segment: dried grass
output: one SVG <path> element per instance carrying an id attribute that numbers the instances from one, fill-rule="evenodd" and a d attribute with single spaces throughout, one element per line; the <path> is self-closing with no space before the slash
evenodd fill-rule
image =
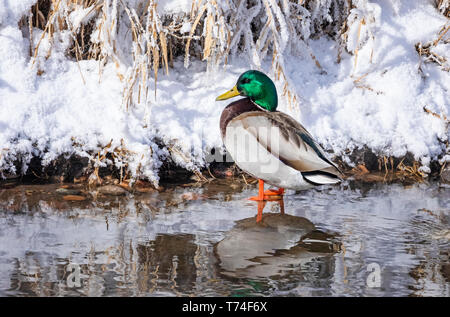
<path id="1" fill-rule="evenodd" d="M 450 18 L 450 0 L 435 0 L 435 4 L 437 8 L 442 14 L 448 18 Z"/>
<path id="2" fill-rule="evenodd" d="M 448 32 L 450 28 L 450 22 L 447 22 L 439 31 L 435 40 L 429 41 L 425 43 L 420 42 L 415 45 L 417 51 L 421 59 L 420 60 L 422 64 L 422 62 L 429 63 L 434 63 L 440 66 L 442 70 L 446 71 L 450 71 L 450 65 L 448 60 L 443 56 L 441 56 L 432 50 L 440 43 L 446 44 L 450 43 L 450 32 Z M 419 70 L 422 71 L 420 63 Z"/>
<path id="3" fill-rule="evenodd" d="M 103 184 L 103 180 L 100 174 L 100 168 L 115 165 L 119 173 L 118 177 L 119 183 L 130 182 L 128 163 L 137 153 L 128 149 L 127 148 L 123 139 L 120 140 L 120 145 L 115 145 L 112 138 L 109 143 L 105 145 L 98 144 L 98 151 L 94 154 L 88 156 L 92 168 L 92 172 L 88 178 L 88 182 L 90 186 Z M 72 144 L 76 152 L 83 152 L 83 142 L 72 138 Z"/>
<path id="4" fill-rule="evenodd" d="M 123 104 L 127 109 L 134 104 L 150 104 L 151 100 L 149 92 L 153 91 L 156 97 L 159 69 L 163 68 L 167 75 L 175 57 L 184 55 L 185 68 L 189 66 L 190 58 L 194 56 L 205 61 L 209 70 L 217 69 L 220 64 L 227 64 L 229 57 L 241 52 L 248 53 L 252 68 L 260 69 L 262 61 L 271 53 L 273 75 L 281 83 L 283 95 L 290 105 L 298 105 L 299 97 L 291 86 L 284 64 L 284 56 L 287 51 L 305 53 L 314 61 L 318 68 L 322 70 L 320 63 L 304 41 L 322 32 L 337 37 L 346 17 L 351 2 L 347 0 L 312 1 L 240 0 L 219 1 L 215 0 L 192 0 L 191 12 L 175 15 L 160 15 L 157 10 L 158 0 L 146 0 L 130 2 L 126 0 L 38 0 L 27 19 L 31 39 L 35 28 L 44 30 L 36 44 L 31 41 L 30 52 L 33 58 L 33 64 L 39 64 L 51 55 L 51 50 L 40 53 L 43 39 L 53 44 L 55 36 L 64 31 L 70 31 L 72 44 L 66 53 L 77 61 L 92 59 L 99 61 L 99 81 L 103 72 L 103 66 L 108 62 L 115 63 L 119 80 L 124 81 Z M 191 27 L 188 34 L 180 32 L 181 28 L 189 23 Z M 77 18 L 74 25 L 74 14 L 83 15 Z M 44 72 L 39 65 L 36 72 Z M 333 21 L 329 22 L 329 16 L 333 16 Z"/>
<path id="5" fill-rule="evenodd" d="M 402 159 L 402 161 L 397 165 L 396 175 L 398 178 L 405 179 L 411 179 L 416 182 L 424 182 L 424 180 L 426 176 L 426 174 L 421 171 L 420 168 L 421 164 L 419 162 L 415 161 L 414 161 L 412 165 L 408 166 L 404 164 Z"/>
<path id="6" fill-rule="evenodd" d="M 352 0 L 303 0 L 299 1 L 253 0 L 193 0 L 190 13 L 160 15 L 157 9 L 158 0 L 129 1 L 125 0 L 39 0 L 32 8 L 28 17 L 29 32 L 32 40 L 35 27 L 43 31 L 37 43 L 30 42 L 30 53 L 33 57 L 33 64 L 50 56 L 51 49 L 42 56 L 39 53 L 43 39 L 52 43 L 57 33 L 69 30 L 73 42 L 67 53 L 77 60 L 92 59 L 99 61 L 99 81 L 105 64 L 110 61 L 116 65 L 117 75 L 124 83 L 123 104 L 127 109 L 134 104 L 150 104 L 149 92 L 153 92 L 156 97 L 158 74 L 161 67 L 167 75 L 175 57 L 184 55 L 184 65 L 188 68 L 192 56 L 204 60 L 210 70 L 228 62 L 229 57 L 241 52 L 249 53 L 250 67 L 261 69 L 262 62 L 268 55 L 272 57 L 272 73 L 282 86 L 282 94 L 290 105 L 298 106 L 299 98 L 286 71 L 284 57 L 287 52 L 305 54 L 311 58 L 320 70 L 325 71 L 305 41 L 325 33 L 341 41 L 337 58 L 339 62 L 342 50 L 347 43 L 350 26 L 358 22 L 357 44 L 353 52 L 355 70 L 358 63 L 358 52 L 368 37 L 375 38 L 369 26 L 373 17 L 360 16 L 354 11 L 355 5 Z M 424 62 L 437 62 L 444 70 L 449 71 L 448 61 L 431 50 L 441 41 L 447 41 L 448 25 L 442 29 L 437 39 L 428 43 L 415 45 Z M 445 15 L 449 14 L 449 0 L 435 0 L 436 8 Z M 368 35 L 362 40 L 361 27 L 366 24 Z M 190 25 L 189 34 L 180 32 L 184 25 Z M 81 13 L 75 25 L 72 15 Z M 357 84 L 359 88 L 371 90 L 369 86 Z M 37 72 L 44 72 L 39 65 Z"/>
<path id="7" fill-rule="evenodd" d="M 392 156 L 382 156 L 378 158 L 378 171 L 370 171 L 363 165 L 358 166 L 351 171 L 351 174 L 355 175 L 359 179 L 364 179 L 370 181 L 374 181 L 391 182 L 396 181 L 419 182 L 425 182 L 426 174 L 420 170 L 421 165 L 418 161 L 414 160 L 406 165 L 405 161 L 406 157 L 405 157 L 399 161 L 399 160 Z"/>

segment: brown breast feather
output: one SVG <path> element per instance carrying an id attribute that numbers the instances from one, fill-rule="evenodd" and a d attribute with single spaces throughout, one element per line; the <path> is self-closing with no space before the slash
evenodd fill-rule
<path id="1" fill-rule="evenodd" d="M 220 122 L 220 126 L 222 138 L 226 137 L 225 136 L 226 128 L 229 122 L 234 118 L 245 112 L 258 111 L 263 111 L 255 105 L 249 98 L 243 98 L 229 104 L 223 111 L 221 115 Z"/>

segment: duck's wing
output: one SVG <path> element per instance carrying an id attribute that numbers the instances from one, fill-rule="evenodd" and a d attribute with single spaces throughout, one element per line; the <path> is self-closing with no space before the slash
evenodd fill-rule
<path id="1" fill-rule="evenodd" d="M 324 151 L 305 128 L 298 122 L 287 114 L 280 112 L 253 111 L 244 113 L 238 116 L 232 120 L 234 124 L 240 125 L 256 138 L 259 144 L 263 146 L 273 155 L 277 157 L 285 164 L 301 172 L 305 180 L 316 185 L 323 184 L 333 184 L 339 182 L 342 174 L 336 165 L 328 159 Z"/>

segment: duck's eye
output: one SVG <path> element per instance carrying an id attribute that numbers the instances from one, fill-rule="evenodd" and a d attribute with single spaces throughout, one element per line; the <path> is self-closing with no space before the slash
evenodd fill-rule
<path id="1" fill-rule="evenodd" d="M 246 84 L 250 82 L 250 79 L 248 78 L 244 78 L 242 82 L 244 84 Z"/>

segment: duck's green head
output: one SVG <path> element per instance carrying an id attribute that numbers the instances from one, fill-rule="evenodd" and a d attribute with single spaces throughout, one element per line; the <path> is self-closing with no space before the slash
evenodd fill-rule
<path id="1" fill-rule="evenodd" d="M 277 92 L 273 81 L 265 74 L 259 71 L 253 70 L 249 70 L 240 75 L 236 84 L 231 90 L 217 97 L 216 100 L 225 100 L 238 95 L 250 98 L 255 104 L 268 111 L 276 111 L 278 101 L 277 98 Z"/>

